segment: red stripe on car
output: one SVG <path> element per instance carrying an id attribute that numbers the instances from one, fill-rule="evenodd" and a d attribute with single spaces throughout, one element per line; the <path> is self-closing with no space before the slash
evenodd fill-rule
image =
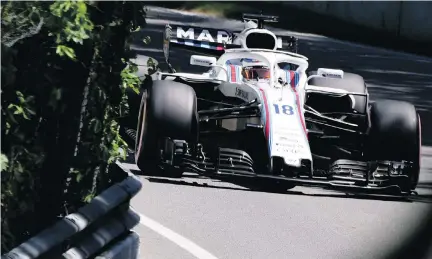
<path id="1" fill-rule="evenodd" d="M 234 65 L 230 65 L 231 73 L 231 82 L 236 82 L 236 69 Z"/>
<path id="2" fill-rule="evenodd" d="M 297 110 L 299 114 L 302 126 L 303 129 L 307 138 L 308 138 L 307 130 L 306 127 L 302 111 L 301 110 L 300 100 L 296 87 L 295 72 L 293 71 L 289 71 L 290 73 L 290 83 L 291 87 L 295 93 Z"/>
<path id="3" fill-rule="evenodd" d="M 262 89 L 260 89 L 261 92 L 263 96 L 265 112 L 265 135 L 268 141 L 269 137 L 269 129 L 270 125 L 269 121 L 270 117 L 269 109 L 266 95 L 265 91 Z"/>

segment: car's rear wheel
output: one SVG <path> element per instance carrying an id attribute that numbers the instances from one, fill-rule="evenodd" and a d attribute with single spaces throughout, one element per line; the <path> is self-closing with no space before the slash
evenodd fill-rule
<path id="1" fill-rule="evenodd" d="M 370 114 L 371 126 L 365 152 L 366 157 L 371 160 L 408 161 L 413 164 L 407 173 L 408 178 L 400 187 L 405 191 L 414 190 L 418 183 L 420 170 L 421 148 L 421 123 L 420 118 L 415 108 L 412 104 L 406 102 L 389 100 L 381 100 L 372 104 Z"/>
<path id="2" fill-rule="evenodd" d="M 161 141 L 166 138 L 185 140 L 189 142 L 196 142 L 198 137 L 198 125 L 197 102 L 195 92 L 190 86 L 175 82 L 158 80 L 149 85 L 143 92 L 139 112 L 137 130 L 135 145 L 135 161 L 140 170 L 144 171 L 159 171 L 161 159 Z M 169 176 L 179 176 L 183 173 L 180 168 L 169 168 Z"/>

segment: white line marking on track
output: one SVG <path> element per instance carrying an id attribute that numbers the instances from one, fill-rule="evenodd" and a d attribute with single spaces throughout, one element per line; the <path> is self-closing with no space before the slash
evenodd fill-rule
<path id="1" fill-rule="evenodd" d="M 140 217 L 140 224 L 151 229 L 152 230 L 168 239 L 174 243 L 187 251 L 199 259 L 219 259 L 213 255 L 196 244 L 192 241 L 169 229 L 165 227 L 159 223 L 153 220 L 142 214 L 135 211 Z"/>

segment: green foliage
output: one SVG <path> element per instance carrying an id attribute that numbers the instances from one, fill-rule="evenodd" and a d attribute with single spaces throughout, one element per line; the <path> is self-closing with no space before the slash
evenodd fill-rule
<path id="1" fill-rule="evenodd" d="M 54 32 L 48 35 L 55 37 L 57 46 L 56 49 L 56 53 L 61 56 L 66 56 L 74 61 L 76 57 L 74 49 L 64 44 L 66 44 L 72 41 L 75 43 L 83 44 L 83 40 L 89 39 L 91 33 L 94 27 L 92 22 L 90 21 L 86 3 L 82 1 L 59 1 L 52 4 L 49 8 L 55 25 L 60 27 L 61 29 Z"/>
<path id="2" fill-rule="evenodd" d="M 126 144 L 119 134 L 119 119 L 128 113 L 125 90 L 131 88 L 137 91 L 140 81 L 136 74 L 137 66 L 128 60 L 133 56 L 127 45 L 131 33 L 145 25 L 145 13 L 141 2 L 95 2 L 81 1 L 29 2 L 11 1 L 2 3 L 2 117 L 2 141 L 1 160 L 2 254 L 45 227 L 59 216 L 79 206 L 83 202 L 87 202 L 101 190 L 111 184 L 112 180 L 107 167 L 119 158 L 125 156 Z"/>
<path id="3" fill-rule="evenodd" d="M 0 159 L 0 172 L 5 171 L 3 170 L 7 170 L 8 166 L 8 159 L 6 155 L 2 153 L 1 152 Z"/>
<path id="4" fill-rule="evenodd" d="M 137 75 L 138 70 L 138 66 L 132 62 L 125 63 L 126 67 L 122 70 L 121 74 L 123 85 L 122 85 L 124 89 L 128 88 L 128 87 L 132 88 L 137 94 L 139 92 L 139 88 L 137 87 L 140 83 L 141 82 L 138 76 Z"/>

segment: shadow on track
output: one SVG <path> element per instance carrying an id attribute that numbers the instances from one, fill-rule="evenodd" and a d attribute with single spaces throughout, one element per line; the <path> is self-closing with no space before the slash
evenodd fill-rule
<path id="1" fill-rule="evenodd" d="M 278 191 L 264 190 L 253 181 L 242 180 L 222 178 L 211 178 L 194 174 L 187 173 L 181 178 L 171 178 L 153 175 L 149 173 L 144 173 L 137 170 L 130 170 L 135 174 L 143 177 L 151 183 L 168 184 L 185 186 L 203 188 L 222 189 L 227 190 L 238 191 L 261 192 L 276 194 L 291 195 L 296 195 L 314 197 L 337 198 L 351 199 L 368 200 L 386 201 L 410 203 L 417 202 L 428 203 L 432 203 L 432 194 L 424 195 L 413 195 L 407 196 L 387 195 L 361 194 L 344 193 L 329 189 L 313 187 L 305 187 L 314 190 L 320 190 L 332 193 L 305 193 L 301 191 L 290 190 L 282 191 Z M 418 188 L 431 189 L 432 187 L 432 183 L 422 183 Z M 221 186 L 220 183 L 231 184 L 237 186 Z M 206 180 L 206 183 L 201 181 Z"/>

